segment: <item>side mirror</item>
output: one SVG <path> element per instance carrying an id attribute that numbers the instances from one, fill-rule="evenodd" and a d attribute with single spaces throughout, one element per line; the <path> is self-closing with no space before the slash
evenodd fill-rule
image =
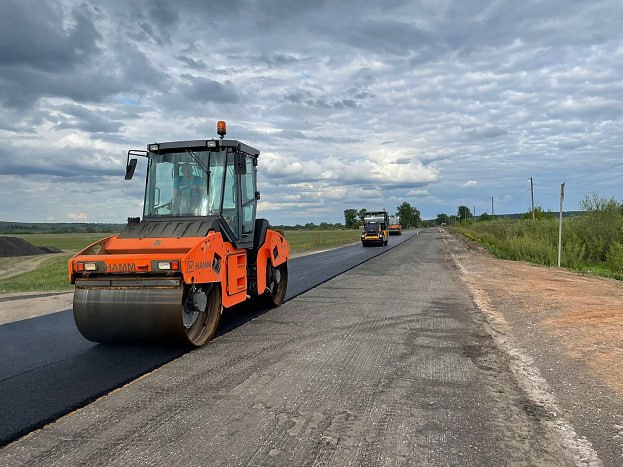
<path id="1" fill-rule="evenodd" d="M 256 200 L 260 200 L 260 193 L 261 192 L 257 191 L 255 193 L 255 198 Z"/>
<path id="2" fill-rule="evenodd" d="M 133 177 L 136 167 L 137 163 L 137 159 L 133 158 L 133 159 L 128 160 L 126 168 L 125 179 L 125 180 L 129 180 Z"/>
<path id="3" fill-rule="evenodd" d="M 125 180 L 129 180 L 133 177 L 136 167 L 137 163 L 137 159 L 135 157 L 130 159 L 131 156 L 135 156 L 148 157 L 148 151 L 142 150 L 129 150 L 127 154 L 126 167 Z"/>

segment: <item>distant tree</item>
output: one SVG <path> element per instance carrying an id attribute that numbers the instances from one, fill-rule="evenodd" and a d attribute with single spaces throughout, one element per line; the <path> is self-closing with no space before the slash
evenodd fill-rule
<path id="1" fill-rule="evenodd" d="M 413 207 L 407 202 L 403 202 L 401 205 L 396 208 L 396 215 L 400 216 L 400 222 L 403 228 L 418 227 L 421 221 L 420 212 L 417 208 Z"/>
<path id="2" fill-rule="evenodd" d="M 488 213 L 484 212 L 479 216 L 479 220 L 482 221 L 487 221 L 491 220 L 491 216 Z"/>
<path id="3" fill-rule="evenodd" d="M 361 224 L 365 223 L 364 222 L 365 214 L 366 216 L 367 211 L 365 208 L 358 210 L 358 216 Z"/>
<path id="4" fill-rule="evenodd" d="M 349 229 L 358 227 L 357 216 L 358 218 L 358 213 L 356 209 L 347 209 L 345 210 L 344 211 L 345 227 Z"/>
<path id="5" fill-rule="evenodd" d="M 463 221 L 471 218 L 472 216 L 471 212 L 467 206 L 459 206 L 458 209 L 457 217 L 458 217 L 460 221 Z"/>
<path id="6" fill-rule="evenodd" d="M 438 225 L 446 224 L 446 226 L 449 222 L 449 216 L 446 214 L 441 213 L 443 214 L 438 214 L 436 218 L 436 221 Z"/>

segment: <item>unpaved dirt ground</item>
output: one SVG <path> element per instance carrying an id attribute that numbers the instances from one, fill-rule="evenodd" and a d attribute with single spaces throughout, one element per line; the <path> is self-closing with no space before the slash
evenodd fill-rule
<path id="1" fill-rule="evenodd" d="M 555 399 L 555 406 L 571 423 L 580 437 L 584 437 L 597 449 L 606 465 L 623 465 L 623 282 L 583 275 L 561 269 L 496 259 L 480 246 L 462 237 L 443 232 L 444 241 L 454 256 L 463 278 L 470 288 L 477 304 L 487 316 L 494 332 L 499 334 L 501 341 L 510 340 L 532 360 Z"/>
<path id="2" fill-rule="evenodd" d="M 73 298 L 73 292 L 61 292 L 51 291 L 49 292 L 35 292 L 0 294 L 0 325 L 31 318 L 55 312 L 66 310 L 72 306 Z M 0 279 L 4 279 L 35 270 L 46 260 L 58 253 L 40 255 L 7 257 L 0 258 Z"/>

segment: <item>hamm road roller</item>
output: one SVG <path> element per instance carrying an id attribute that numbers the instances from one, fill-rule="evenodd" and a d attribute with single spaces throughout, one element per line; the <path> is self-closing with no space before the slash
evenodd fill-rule
<path id="1" fill-rule="evenodd" d="M 280 233 L 270 228 L 267 219 L 256 219 L 256 206 L 259 195 L 256 185 L 258 150 L 236 140 L 225 139 L 226 122 L 218 122 L 217 129 L 219 138 L 203 140 L 150 143 L 145 150 L 128 150 L 125 179 L 132 179 L 137 163 L 137 157 L 147 158 L 147 170 L 143 217 L 129 218 L 127 225 L 118 235 L 105 238 L 89 246 L 69 260 L 70 281 L 75 285 L 73 308 L 75 322 L 81 334 L 91 341 L 104 343 L 169 342 L 200 346 L 208 342 L 216 331 L 223 309 L 249 300 L 278 307 L 284 300 L 288 281 L 289 244 Z"/>

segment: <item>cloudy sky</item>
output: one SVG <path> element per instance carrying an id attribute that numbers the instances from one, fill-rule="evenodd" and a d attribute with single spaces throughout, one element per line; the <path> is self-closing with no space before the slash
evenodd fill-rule
<path id="1" fill-rule="evenodd" d="M 31 222 L 122 222 L 141 213 L 143 185 L 140 176 L 129 182 L 122 180 L 127 149 L 143 149 L 150 142 L 214 137 L 217 119 L 228 121 L 228 136 L 259 148 L 260 215 L 275 224 L 342 222 L 344 208 L 393 210 L 405 200 L 420 210 L 423 218 L 435 218 L 438 213 L 456 214 L 459 205 L 490 213 L 493 196 L 495 214 L 525 212 L 530 208 L 530 177 L 534 177 L 535 204 L 557 212 L 561 182 L 566 181 L 565 209 L 574 210 L 588 193 L 623 200 L 623 5 L 620 0 L 407 0 L 359 1 L 229 0 L 221 2 L 197 0 L 104 0 L 90 3 L 77 0 L 0 0 L 0 220 Z"/>

